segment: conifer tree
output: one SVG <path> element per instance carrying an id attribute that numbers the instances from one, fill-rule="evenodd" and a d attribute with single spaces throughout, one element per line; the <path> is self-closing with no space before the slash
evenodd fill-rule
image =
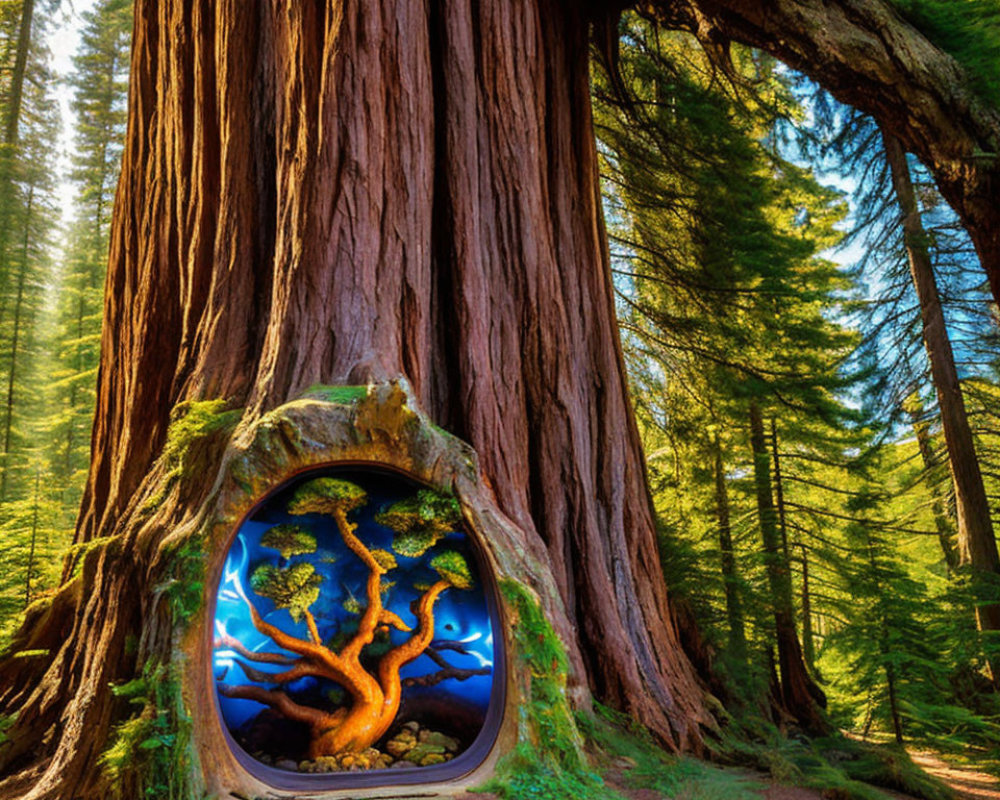
<path id="1" fill-rule="evenodd" d="M 52 374 L 53 413 L 50 419 L 50 468 L 60 491 L 67 528 L 71 526 L 76 515 L 89 458 L 90 428 L 93 415 L 102 308 L 102 292 L 106 266 L 112 202 L 118 176 L 125 125 L 127 76 L 131 29 L 131 0 L 102 0 L 83 15 L 84 25 L 71 79 L 76 132 L 72 177 L 77 187 L 76 214 L 68 240 L 58 286 L 58 327 L 53 348 L 57 362 Z"/>
<path id="2" fill-rule="evenodd" d="M 53 249 L 58 216 L 52 158 L 58 132 L 58 111 L 49 91 L 53 81 L 47 66 L 49 55 L 45 47 L 36 43 L 29 53 L 19 115 L 19 141 L 9 174 L 12 203 L 6 220 L 4 258 L 8 269 L 0 281 L 0 525 L 4 532 L 6 569 L 0 573 L 0 607 L 21 609 L 40 590 L 54 581 L 51 560 L 67 540 L 52 536 L 48 519 L 50 480 L 42 475 L 40 438 L 44 436 L 45 392 L 48 369 L 44 344 L 47 334 L 44 309 L 52 279 Z"/>

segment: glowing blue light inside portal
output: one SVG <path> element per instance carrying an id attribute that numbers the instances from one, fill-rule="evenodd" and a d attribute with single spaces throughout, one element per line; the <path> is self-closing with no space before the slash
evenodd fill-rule
<path id="1" fill-rule="evenodd" d="M 280 556 L 275 550 L 260 546 L 261 536 L 272 526 L 285 523 L 305 525 L 317 537 L 317 554 L 298 558 L 309 561 L 322 578 L 319 599 L 310 606 L 322 639 L 329 642 L 341 628 L 358 618 L 344 609 L 349 598 L 364 600 L 367 569 L 343 542 L 332 519 L 315 514 L 295 517 L 287 513 L 287 503 L 295 485 L 284 488 L 262 504 L 252 518 L 242 524 L 225 559 L 217 594 L 214 627 L 216 636 L 212 662 L 215 681 L 232 686 L 252 684 L 278 689 L 275 683 L 262 683 L 258 678 L 286 670 L 296 655 L 282 649 L 253 625 L 248 603 L 252 602 L 264 621 L 299 639 L 310 638 L 304 619 L 296 623 L 286 609 L 275 609 L 273 603 L 250 590 L 250 575 L 262 564 L 280 565 Z M 403 688 L 404 708 L 417 708 L 433 699 L 432 707 L 455 706 L 485 717 L 493 688 L 494 642 L 491 620 L 481 580 L 475 574 L 476 561 L 466 534 L 457 532 L 448 535 L 440 546 L 461 550 L 474 572 L 474 589 L 467 591 L 451 588 L 442 593 L 434 607 L 435 627 L 432 646 L 453 668 L 465 670 L 489 670 L 489 674 L 469 676 L 464 680 L 447 679 L 433 685 Z M 358 525 L 357 533 L 370 548 L 391 549 L 393 532 L 374 522 L 374 515 L 387 505 L 413 493 L 415 487 L 401 479 L 356 471 L 342 475 L 364 487 L 370 502 L 351 517 Z M 415 628 L 417 622 L 410 605 L 421 596 L 420 586 L 436 579 L 428 563 L 438 550 L 432 549 L 417 559 L 396 555 L 398 566 L 388 576 L 397 583 L 385 598 L 386 606 Z M 265 707 L 255 701 L 217 696 L 225 725 L 239 738 L 240 729 L 252 724 Z M 331 682 L 313 678 L 303 678 L 282 688 L 308 705 L 323 701 L 339 688 Z M 401 679 L 422 678 L 441 669 L 426 653 L 400 670 Z M 406 641 L 410 634 L 392 629 L 389 634 L 392 647 Z M 251 658 L 266 653 L 275 663 Z M 299 483 L 322 474 L 318 472 L 299 478 Z M 258 681 L 245 671 L 244 664 L 252 668 Z"/>

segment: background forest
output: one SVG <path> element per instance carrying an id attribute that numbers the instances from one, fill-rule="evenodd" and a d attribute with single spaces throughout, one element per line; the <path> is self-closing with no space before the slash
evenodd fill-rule
<path id="1" fill-rule="evenodd" d="M 968 567 L 979 556 L 959 542 L 996 548 L 992 524 L 1000 509 L 1000 320 L 970 242 L 925 171 L 870 119 L 840 104 L 809 80 L 756 50 L 735 46 L 721 53 L 630 14 L 622 22 L 616 46 L 593 55 L 593 101 L 621 333 L 660 531 L 662 560 L 674 601 L 700 634 L 686 646 L 722 704 L 736 737 L 786 753 L 785 770 L 806 770 L 804 758 L 781 736 L 793 725 L 821 738 L 839 728 L 861 738 L 915 742 L 995 768 L 1000 738 L 1000 585 Z M 0 647 L 13 631 L 24 609 L 59 584 L 88 465 L 110 216 L 124 134 L 131 20 L 128 0 L 73 4 L 38 0 L 2 0 L 0 18 Z M 897 0 L 902 13 L 966 66 L 982 96 L 1000 104 L 1000 10 L 994 0 Z M 79 35 L 69 74 L 55 74 L 52 48 L 70 27 Z M 67 168 L 57 153 L 65 140 L 73 142 Z"/>

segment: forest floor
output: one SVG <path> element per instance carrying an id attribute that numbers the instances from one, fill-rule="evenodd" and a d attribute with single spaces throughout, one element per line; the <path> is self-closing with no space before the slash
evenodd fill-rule
<path id="1" fill-rule="evenodd" d="M 629 766 L 619 762 L 610 764 L 603 774 L 605 784 L 611 791 L 628 800 L 663 800 L 668 797 L 674 800 L 724 800 L 752 798 L 763 800 L 828 800 L 841 795 L 810 788 L 776 783 L 760 773 L 732 768 L 712 768 L 717 777 L 707 782 L 703 777 L 677 786 L 669 793 L 639 786 L 629 776 Z M 978 770 L 973 764 L 961 764 L 937 753 L 914 749 L 909 752 L 914 762 L 954 791 L 954 800 L 1000 800 L 1000 778 Z M 454 800 L 500 800 L 500 796 L 490 793 L 462 794 Z M 881 789 L 885 796 L 894 800 L 913 800 L 912 796 Z"/>

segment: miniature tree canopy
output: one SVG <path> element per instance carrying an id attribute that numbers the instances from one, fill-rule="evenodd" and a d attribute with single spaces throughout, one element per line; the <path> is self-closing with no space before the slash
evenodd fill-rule
<path id="1" fill-rule="evenodd" d="M 316 551 L 317 544 L 315 536 L 303 528 L 297 525 L 279 524 L 265 532 L 261 540 L 262 545 L 279 551 L 283 559 L 287 560 L 296 555 L 312 553 Z"/>
<path id="2" fill-rule="evenodd" d="M 417 492 L 414 496 L 398 501 L 376 516 L 376 522 L 393 530 L 397 534 L 393 542 L 393 549 L 402 556 L 418 557 L 435 545 L 441 537 L 454 530 L 461 522 L 461 511 L 456 499 L 425 489 Z"/>
<path id="3" fill-rule="evenodd" d="M 322 578 L 316 574 L 312 564 L 304 562 L 294 564 L 286 568 L 281 568 L 266 564 L 258 567 L 251 576 L 251 587 L 258 595 L 271 599 L 277 608 L 288 609 L 293 619 L 298 622 L 310 605 L 318 599 Z"/>

